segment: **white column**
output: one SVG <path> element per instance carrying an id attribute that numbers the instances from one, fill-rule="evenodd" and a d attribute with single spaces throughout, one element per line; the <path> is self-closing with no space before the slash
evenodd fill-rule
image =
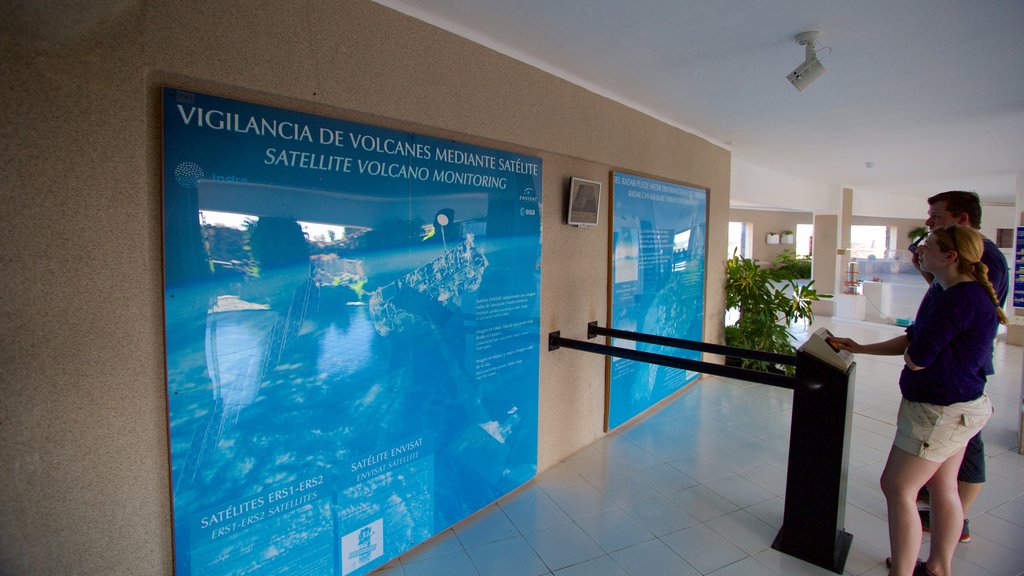
<path id="1" fill-rule="evenodd" d="M 849 188 L 842 188 L 840 194 L 840 209 L 838 225 L 839 233 L 839 244 L 837 248 L 838 259 L 836 272 L 837 276 L 837 286 L 840 292 L 843 285 L 842 281 L 846 279 L 847 270 L 850 259 L 851 232 L 853 205 L 853 190 Z"/>
<path id="2" fill-rule="evenodd" d="M 834 294 L 838 293 L 836 272 L 837 260 L 838 232 L 838 216 L 834 214 L 814 214 L 814 221 L 812 267 L 812 277 L 815 289 L 820 293 L 827 294 Z M 830 316 L 834 315 L 834 302 L 830 300 L 824 300 L 812 304 L 812 311 L 817 315 Z"/>

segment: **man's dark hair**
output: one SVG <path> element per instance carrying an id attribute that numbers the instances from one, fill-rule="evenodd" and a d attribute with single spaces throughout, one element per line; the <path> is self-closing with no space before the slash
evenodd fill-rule
<path id="1" fill-rule="evenodd" d="M 948 191 L 937 194 L 927 199 L 928 203 L 931 206 L 938 202 L 944 202 L 946 210 L 955 216 L 966 213 L 969 219 L 969 223 L 972 228 L 981 229 L 981 215 L 982 211 L 980 199 L 977 193 L 964 191 Z"/>

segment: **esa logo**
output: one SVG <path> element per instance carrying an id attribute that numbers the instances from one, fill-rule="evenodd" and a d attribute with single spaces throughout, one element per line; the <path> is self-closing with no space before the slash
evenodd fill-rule
<path id="1" fill-rule="evenodd" d="M 519 196 L 520 203 L 527 203 L 527 206 L 520 207 L 519 211 L 521 216 L 537 216 L 537 211 L 538 199 L 536 192 L 533 188 L 524 188 Z"/>

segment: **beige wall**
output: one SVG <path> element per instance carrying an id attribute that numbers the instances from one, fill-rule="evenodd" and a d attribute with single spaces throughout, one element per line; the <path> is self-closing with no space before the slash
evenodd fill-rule
<path id="1" fill-rule="evenodd" d="M 579 229 L 564 225 L 565 184 L 571 175 L 607 182 L 609 170 L 619 169 L 710 188 L 708 255 L 723 254 L 729 201 L 729 152 L 540 71 L 365 0 L 316 0 L 281 2 L 79 2 L 59 1 L 8 6 L 0 26 L 0 158 L 0 251 L 5 268 L 0 279 L 0 387 L 0 574 L 146 575 L 172 573 L 162 307 L 159 85 L 163 84 L 538 155 L 544 159 L 542 334 L 559 328 L 567 337 L 582 337 L 589 320 L 607 320 L 608 218 L 597 228 Z M 549 354 L 541 342 L 539 467 L 546 468 L 603 434 L 604 360 L 568 349 Z M 705 340 L 722 341 L 724 257 L 708 261 Z"/>
<path id="2" fill-rule="evenodd" d="M 772 262 L 779 253 L 786 249 L 795 249 L 795 244 L 767 244 L 766 238 L 768 232 L 780 233 L 785 230 L 792 230 L 795 234 L 798 224 L 813 224 L 813 214 L 809 212 L 796 212 L 765 210 L 730 209 L 729 221 L 752 223 L 752 258 L 761 261 Z"/>

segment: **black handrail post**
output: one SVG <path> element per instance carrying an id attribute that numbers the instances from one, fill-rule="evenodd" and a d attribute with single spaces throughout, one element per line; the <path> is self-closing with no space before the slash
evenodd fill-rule
<path id="1" fill-rule="evenodd" d="M 560 331 L 556 331 L 549 333 L 548 344 L 548 351 L 552 351 L 556 350 L 560 348 L 559 342 L 560 338 Z"/>
<path id="2" fill-rule="evenodd" d="M 783 524 L 772 546 L 777 550 L 840 574 L 843 572 L 853 537 L 844 530 L 848 468 L 853 406 L 855 362 L 844 372 L 805 352 L 797 351 L 796 374 L 799 381 L 813 384 L 795 387 L 794 393 L 786 492 Z"/>

